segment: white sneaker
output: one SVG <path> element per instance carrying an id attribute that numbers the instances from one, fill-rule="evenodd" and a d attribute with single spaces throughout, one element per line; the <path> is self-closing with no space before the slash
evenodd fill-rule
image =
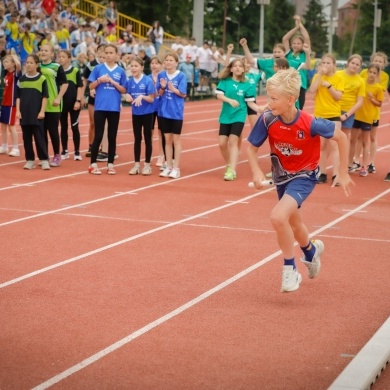
<path id="1" fill-rule="evenodd" d="M 9 156 L 15 157 L 19 157 L 20 155 L 20 153 L 19 149 L 15 148 L 11 148 L 13 149 L 9 152 Z"/>
<path id="2" fill-rule="evenodd" d="M 302 279 L 302 278 L 298 270 L 291 265 L 286 265 L 288 266 L 283 266 L 282 277 L 282 281 L 281 292 L 291 292 L 297 290 Z"/>
<path id="3" fill-rule="evenodd" d="M 311 262 L 307 261 L 304 255 L 301 259 L 301 261 L 307 266 L 308 270 L 308 278 L 312 278 L 316 277 L 320 270 L 321 265 L 320 258 L 320 257 L 324 251 L 324 245 L 322 241 L 318 240 L 311 240 L 312 244 L 316 247 L 316 250 L 313 258 Z"/>
<path id="4" fill-rule="evenodd" d="M 62 152 L 61 155 L 61 159 L 64 160 L 69 159 L 69 154 L 66 150 L 66 152 Z"/>
<path id="5" fill-rule="evenodd" d="M 34 161 L 30 160 L 26 161 L 26 162 L 23 168 L 29 170 L 33 169 L 35 168 L 35 164 Z"/>
<path id="6" fill-rule="evenodd" d="M 49 161 L 47 160 L 42 160 L 40 164 L 43 171 L 44 170 L 48 170 L 52 169 L 50 167 Z"/>
<path id="7" fill-rule="evenodd" d="M 8 146 L 0 146 L 0 154 L 8 154 Z"/>
<path id="8" fill-rule="evenodd" d="M 81 154 L 77 154 L 77 156 L 75 153 L 74 157 L 74 161 L 82 161 L 82 157 Z"/>
<path id="9" fill-rule="evenodd" d="M 161 172 L 159 176 L 162 177 L 169 177 L 170 174 L 172 170 L 173 169 L 168 167 L 166 168 Z"/>
<path id="10" fill-rule="evenodd" d="M 180 178 L 180 170 L 177 168 L 173 168 L 169 174 L 169 178 L 177 179 Z"/>
<path id="11" fill-rule="evenodd" d="M 152 169 L 150 165 L 149 166 L 145 165 L 142 170 L 142 175 L 147 176 L 151 175 L 152 173 Z"/>
<path id="12" fill-rule="evenodd" d="M 136 175 L 140 174 L 140 167 L 139 165 L 136 165 L 129 171 L 129 175 Z"/>

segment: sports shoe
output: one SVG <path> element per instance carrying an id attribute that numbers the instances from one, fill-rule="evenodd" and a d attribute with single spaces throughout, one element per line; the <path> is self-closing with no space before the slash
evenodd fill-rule
<path id="1" fill-rule="evenodd" d="M 148 166 L 145 165 L 142 170 L 142 175 L 147 176 L 152 174 L 152 169 L 150 165 Z"/>
<path id="2" fill-rule="evenodd" d="M 92 163 L 89 167 L 88 172 L 94 175 L 101 175 L 101 172 L 96 163 Z"/>
<path id="3" fill-rule="evenodd" d="M 29 170 L 33 169 L 35 168 L 35 164 L 34 161 L 30 160 L 26 162 L 23 168 Z"/>
<path id="4" fill-rule="evenodd" d="M 176 168 L 173 168 L 169 174 L 169 178 L 177 179 L 180 178 L 180 169 Z"/>
<path id="5" fill-rule="evenodd" d="M 140 167 L 139 165 L 136 165 L 129 171 L 129 175 L 136 175 L 140 174 Z"/>
<path id="6" fill-rule="evenodd" d="M 8 146 L 0 146 L 0 154 L 8 154 Z"/>
<path id="7" fill-rule="evenodd" d="M 59 154 L 55 154 L 51 161 L 50 162 L 50 166 L 52 167 L 56 167 L 60 166 L 61 162 L 61 156 Z"/>
<path id="8" fill-rule="evenodd" d="M 384 180 L 384 181 L 389 182 L 390 182 L 390 173 L 389 171 Z"/>
<path id="9" fill-rule="evenodd" d="M 52 169 L 50 167 L 49 161 L 47 160 L 42 160 L 40 164 L 41 165 L 41 169 L 44 170 L 48 170 Z"/>
<path id="10" fill-rule="evenodd" d="M 308 270 L 308 277 L 312 279 L 312 278 L 316 277 L 320 270 L 321 265 L 320 258 L 320 257 L 324 251 L 324 245 L 322 241 L 318 240 L 312 240 L 311 242 L 315 247 L 316 248 L 315 253 L 311 262 L 307 261 L 304 255 L 301 259 L 301 261 L 307 266 Z"/>
<path id="11" fill-rule="evenodd" d="M 156 163 L 156 166 L 161 167 L 164 163 L 164 156 L 159 156 Z"/>
<path id="12" fill-rule="evenodd" d="M 115 168 L 114 170 L 114 165 L 111 163 L 110 162 L 107 166 L 107 173 L 110 175 L 115 175 L 116 173 Z"/>
<path id="13" fill-rule="evenodd" d="M 362 167 L 361 166 L 359 162 L 355 162 L 354 160 L 353 164 L 353 168 L 356 170 L 358 170 Z"/>
<path id="14" fill-rule="evenodd" d="M 108 161 L 108 153 L 104 152 L 99 152 L 97 156 L 97 159 L 96 160 L 100 162 L 104 162 Z"/>
<path id="15" fill-rule="evenodd" d="M 19 157 L 20 156 L 20 152 L 18 148 L 12 148 L 10 152 L 9 151 L 9 156 L 15 157 Z"/>
<path id="16" fill-rule="evenodd" d="M 364 177 L 368 176 L 368 172 L 366 168 L 363 166 L 362 166 L 360 171 L 359 176 Z"/>
<path id="17" fill-rule="evenodd" d="M 368 166 L 368 173 L 376 173 L 376 169 L 374 165 L 375 164 L 370 163 Z"/>
<path id="18" fill-rule="evenodd" d="M 160 166 L 160 171 L 164 171 L 167 167 L 167 165 L 168 164 L 164 163 Z"/>
<path id="19" fill-rule="evenodd" d="M 355 171 L 355 170 L 354 166 L 348 166 L 348 173 L 354 173 Z"/>
<path id="20" fill-rule="evenodd" d="M 226 169 L 224 176 L 224 180 L 227 181 L 232 181 L 236 179 L 236 173 L 232 170 L 230 166 L 229 165 Z"/>
<path id="21" fill-rule="evenodd" d="M 169 177 L 170 174 L 172 170 L 172 168 L 166 167 L 160 174 L 159 176 L 162 177 Z"/>
<path id="22" fill-rule="evenodd" d="M 297 290 L 302 280 L 302 278 L 298 270 L 291 265 L 286 265 L 288 266 L 283 266 L 281 292 L 291 292 Z"/>
<path id="23" fill-rule="evenodd" d="M 89 148 L 85 155 L 87 157 L 91 157 L 91 147 L 89 147 Z"/>
<path id="24" fill-rule="evenodd" d="M 61 153 L 61 158 L 62 160 L 69 159 L 69 155 L 68 151 L 65 151 Z"/>
<path id="25" fill-rule="evenodd" d="M 76 154 L 76 152 L 74 156 L 74 161 L 82 161 L 82 157 L 80 153 Z"/>
<path id="26" fill-rule="evenodd" d="M 327 175 L 322 173 L 321 173 L 318 178 L 318 184 L 320 184 L 327 183 L 328 179 L 327 180 Z"/>

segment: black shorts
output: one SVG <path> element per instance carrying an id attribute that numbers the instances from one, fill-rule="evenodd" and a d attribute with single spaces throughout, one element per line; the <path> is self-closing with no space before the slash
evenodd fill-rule
<path id="1" fill-rule="evenodd" d="M 183 120 L 169 119 L 170 118 L 159 117 L 159 123 L 158 121 L 159 128 L 164 134 L 167 133 L 171 133 L 179 135 L 181 134 L 181 132 L 183 124 Z"/>
<path id="2" fill-rule="evenodd" d="M 373 127 L 378 127 L 379 125 L 379 120 L 374 120 L 372 126 Z"/>
<path id="3" fill-rule="evenodd" d="M 208 71 L 203 69 L 199 69 L 199 72 L 201 76 L 208 77 L 208 78 L 211 77 L 211 72 Z"/>
<path id="4" fill-rule="evenodd" d="M 235 135 L 239 138 L 241 134 L 245 124 L 241 122 L 234 122 L 236 123 L 228 124 L 220 124 L 219 132 L 219 136 L 225 136 L 229 137 L 231 135 Z"/>
<path id="5" fill-rule="evenodd" d="M 355 129 L 359 129 L 363 131 L 370 131 L 372 128 L 372 124 L 368 123 L 358 120 L 355 119 L 353 124 L 353 128 Z"/>

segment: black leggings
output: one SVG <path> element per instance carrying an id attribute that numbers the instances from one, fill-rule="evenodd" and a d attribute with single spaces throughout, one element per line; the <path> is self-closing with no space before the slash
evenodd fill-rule
<path id="1" fill-rule="evenodd" d="M 135 162 L 140 162 L 141 149 L 142 135 L 142 127 L 143 131 L 145 143 L 145 162 L 150 164 L 152 153 L 152 131 L 153 117 L 153 113 L 142 115 L 133 115 L 132 117 L 134 137 L 134 154 Z"/>
<path id="2" fill-rule="evenodd" d="M 116 111 L 98 111 L 94 110 L 95 134 L 91 150 L 91 164 L 96 162 L 97 156 L 103 137 L 105 123 L 107 120 L 108 126 L 107 130 L 108 138 L 108 163 L 113 163 L 115 155 L 116 149 L 116 140 L 120 116 L 120 112 Z"/>
<path id="3" fill-rule="evenodd" d="M 68 151 L 68 117 L 70 114 L 71 127 L 73 135 L 74 151 L 78 153 L 80 148 L 80 141 L 79 120 L 80 110 L 68 109 L 65 106 L 62 111 L 60 116 L 61 132 L 61 142 L 63 151 Z"/>
<path id="4" fill-rule="evenodd" d="M 23 140 L 25 152 L 26 161 L 35 161 L 35 156 L 33 146 L 33 137 L 35 142 L 38 156 L 39 160 L 48 160 L 47 149 L 44 138 L 44 133 L 42 125 L 22 125 Z"/>
<path id="5" fill-rule="evenodd" d="M 53 149 L 54 154 L 60 154 L 60 145 L 59 130 L 58 132 L 60 113 L 58 112 L 45 112 L 44 125 L 44 137 L 46 144 L 48 150 L 48 133 L 49 133 Z"/>

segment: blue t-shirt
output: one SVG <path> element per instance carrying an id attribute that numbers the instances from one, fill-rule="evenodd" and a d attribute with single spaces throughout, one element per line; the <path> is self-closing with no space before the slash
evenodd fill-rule
<path id="1" fill-rule="evenodd" d="M 121 108 L 121 93 L 110 83 L 101 83 L 96 87 L 95 106 L 94 104 L 95 111 L 107 111 L 120 112 Z M 111 70 L 105 63 L 95 66 L 90 75 L 88 79 L 91 83 L 95 81 L 100 77 L 107 75 L 120 84 L 121 86 L 126 87 L 127 78 L 124 69 L 116 64 Z"/>
<path id="2" fill-rule="evenodd" d="M 158 111 L 159 106 L 160 102 L 160 97 L 157 90 L 156 89 L 156 83 L 154 79 L 153 78 L 153 74 L 148 75 L 148 76 L 151 80 L 155 89 L 155 91 L 156 95 L 154 100 L 152 104 L 153 104 L 153 112 L 157 113 Z"/>
<path id="3" fill-rule="evenodd" d="M 134 100 L 140 95 L 150 95 L 155 93 L 155 89 L 153 81 L 148 77 L 142 74 L 141 78 L 137 81 L 132 77 L 127 81 L 126 92 L 131 95 Z M 153 113 L 154 111 L 153 103 L 150 103 L 144 100 L 140 106 L 132 105 L 132 115 L 143 115 Z"/>
<path id="4" fill-rule="evenodd" d="M 163 71 L 158 74 L 156 88 L 158 92 L 161 87 L 160 82 L 161 79 L 167 79 L 167 86 L 164 93 L 160 98 L 160 103 L 158 111 L 158 116 L 165 118 L 179 120 L 183 120 L 184 104 L 184 98 L 179 96 L 168 89 L 168 82 L 172 82 L 175 88 L 179 90 L 181 94 L 186 95 L 187 89 L 187 81 L 184 73 L 177 70 L 174 74 L 168 75 L 166 71 Z"/>

